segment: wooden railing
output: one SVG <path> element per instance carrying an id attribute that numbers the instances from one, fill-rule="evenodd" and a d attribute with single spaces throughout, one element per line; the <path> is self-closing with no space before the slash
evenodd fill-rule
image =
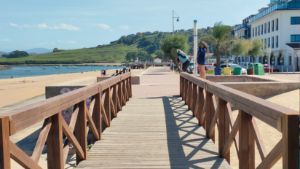
<path id="1" fill-rule="evenodd" d="M 69 153 L 70 143 L 76 151 L 76 159 L 77 163 L 87 158 L 87 144 L 88 133 L 92 134 L 94 142 L 101 139 L 101 134 L 104 128 L 110 126 L 112 118 L 116 116 L 132 95 L 131 80 L 130 72 L 101 81 L 96 84 L 75 90 L 65 94 L 51 98 L 39 103 L 11 112 L 5 114 L 0 117 L 0 169 L 11 169 L 10 157 L 25 168 L 42 168 L 38 163 L 45 145 L 47 149 L 47 164 L 49 169 L 63 169 Z M 39 122 L 43 122 L 35 147 L 31 155 L 27 154 L 14 143 L 10 140 L 10 136 L 14 135 L 22 130 Z M 69 122 L 64 119 L 61 113 L 70 107 L 73 112 Z"/>
<path id="2" fill-rule="evenodd" d="M 287 169 L 295 169 L 299 168 L 298 160 L 299 158 L 298 150 L 299 146 L 299 131 L 298 120 L 299 112 L 272 103 L 265 100 L 213 82 L 190 75 L 185 73 L 181 73 L 180 78 L 180 95 L 193 113 L 197 118 L 200 125 L 206 129 L 206 136 L 215 141 L 215 129 L 217 124 L 218 134 L 218 145 L 219 155 L 224 158 L 230 163 L 230 149 L 233 143 L 237 152 L 240 169 L 251 169 L 255 168 L 262 169 L 271 168 L 282 156 L 282 168 Z M 260 120 L 282 133 L 282 138 L 268 154 L 267 153 L 257 126 L 255 122 L 255 118 Z M 255 164 L 255 142 L 261 159 L 261 164 Z M 238 111 L 238 115 L 235 121 L 232 116 L 232 108 Z"/>

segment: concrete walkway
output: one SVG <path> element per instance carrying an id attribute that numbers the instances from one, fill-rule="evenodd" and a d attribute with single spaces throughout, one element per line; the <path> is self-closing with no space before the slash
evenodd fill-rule
<path id="1" fill-rule="evenodd" d="M 149 68 L 141 78 L 141 85 L 133 86 L 133 97 L 113 121 L 111 127 L 105 130 L 102 137 L 103 139 L 95 143 L 93 147 L 88 153 L 88 159 L 80 163 L 78 168 L 126 168 L 130 169 L 135 168 L 176 168 L 180 169 L 187 168 L 230 168 L 226 161 L 218 157 L 216 145 L 205 137 L 205 130 L 197 125 L 197 120 L 192 117 L 192 112 L 189 111 L 180 98 L 176 96 L 179 92 L 179 75 L 169 71 L 168 68 Z"/>

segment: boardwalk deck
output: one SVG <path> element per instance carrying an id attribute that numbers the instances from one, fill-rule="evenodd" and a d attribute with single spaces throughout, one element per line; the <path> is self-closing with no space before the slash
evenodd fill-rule
<path id="1" fill-rule="evenodd" d="M 138 86 L 133 86 L 133 97 L 113 121 L 111 127 L 105 130 L 102 136 L 102 140 L 95 143 L 93 147 L 88 153 L 88 159 L 80 163 L 76 168 L 172 168 L 230 168 L 227 162 L 218 156 L 216 145 L 205 137 L 205 132 L 203 128 L 197 125 L 197 121 L 181 100 L 181 98 L 172 95 L 178 95 L 178 76 L 160 67 L 155 69 L 151 69 L 142 76 L 141 80 L 142 84 Z"/>

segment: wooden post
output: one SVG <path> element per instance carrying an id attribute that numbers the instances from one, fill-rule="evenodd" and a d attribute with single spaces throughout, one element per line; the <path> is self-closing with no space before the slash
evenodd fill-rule
<path id="1" fill-rule="evenodd" d="M 108 88 L 105 92 L 104 106 L 107 118 L 108 118 L 109 126 L 106 127 L 109 127 L 110 125 L 112 117 L 111 114 L 110 97 L 110 88 Z"/>
<path id="2" fill-rule="evenodd" d="M 132 98 L 132 86 L 131 75 L 129 78 L 129 97 Z"/>
<path id="3" fill-rule="evenodd" d="M 196 104 L 198 104 L 197 101 L 198 90 L 198 86 L 195 84 L 193 84 L 192 99 L 192 104 L 191 109 L 193 113 L 193 117 L 195 117 L 197 109 L 196 111 Z"/>
<path id="4" fill-rule="evenodd" d="M 101 106 L 100 108 L 101 104 L 101 96 L 102 92 L 100 93 L 98 93 L 95 97 L 95 109 L 94 107 L 95 112 L 93 114 L 93 119 L 96 127 L 99 134 L 99 139 L 101 139 L 102 129 L 102 117 Z"/>
<path id="5" fill-rule="evenodd" d="M 118 105 L 117 101 L 118 103 L 117 96 L 117 86 L 115 85 L 112 87 L 113 89 L 112 99 L 113 103 L 112 103 L 114 106 L 117 114 L 119 111 Z"/>
<path id="6" fill-rule="evenodd" d="M 185 101 L 185 97 L 186 93 L 185 92 L 186 82 L 184 81 L 186 81 L 183 77 L 182 79 L 182 100 Z"/>
<path id="7" fill-rule="evenodd" d="M 189 82 L 186 78 L 185 80 L 185 86 L 184 91 L 185 95 L 184 93 L 184 99 L 186 105 L 188 101 L 188 99 L 187 101 L 188 95 L 188 86 Z"/>
<path id="8" fill-rule="evenodd" d="M 205 102 L 203 90 L 204 90 L 204 89 L 200 87 L 198 88 L 197 103 L 197 111 L 196 116 L 198 120 L 198 124 L 199 126 L 202 125 L 204 124 L 201 124 L 204 110 L 203 107 L 204 109 L 204 102 Z"/>
<path id="9" fill-rule="evenodd" d="M 190 86 L 190 81 L 187 80 L 187 84 L 186 95 L 186 105 L 188 106 L 188 110 L 190 110 L 190 105 L 189 107 L 190 101 L 190 90 L 191 84 Z"/>
<path id="10" fill-rule="evenodd" d="M 282 156 L 283 160 L 283 168 L 290 169 L 299 168 L 299 126 L 298 115 L 284 115 L 282 118 L 282 132 L 283 146 L 282 150 L 283 150 Z"/>
<path id="11" fill-rule="evenodd" d="M 122 106 L 120 106 L 120 110 L 122 110 L 123 103 L 122 94 L 122 84 L 120 82 L 116 85 L 118 85 L 118 94 L 119 102 L 121 103 L 118 103 Z"/>
<path id="12" fill-rule="evenodd" d="M 222 99 L 219 98 L 218 107 L 219 107 L 218 112 L 219 110 L 219 123 L 218 127 L 219 139 L 219 144 L 218 149 L 219 147 L 219 152 L 220 156 L 226 159 L 229 164 L 230 162 L 230 150 L 226 153 L 223 152 L 224 146 L 225 148 L 225 143 L 228 138 L 229 134 L 229 125 L 230 127 L 229 120 L 231 119 L 228 119 L 226 113 L 229 113 L 227 109 L 227 102 Z"/>
<path id="13" fill-rule="evenodd" d="M 10 163 L 10 155 L 9 138 L 9 117 L 0 117 L 0 169 L 9 169 L 11 168 Z"/>
<path id="14" fill-rule="evenodd" d="M 47 161 L 48 169 L 64 169 L 63 146 L 63 140 L 62 121 L 63 120 L 61 114 L 62 113 L 57 113 L 50 118 L 52 124 L 51 127 L 47 140 L 47 148 L 48 152 L 47 157 Z"/>
<path id="15" fill-rule="evenodd" d="M 76 160 L 77 164 L 81 161 L 86 159 L 87 157 L 87 139 L 86 137 L 87 133 L 86 126 L 87 128 L 87 124 L 86 111 L 85 113 L 86 107 L 86 102 L 85 100 L 79 103 L 79 111 L 76 125 L 75 132 L 75 136 L 79 143 L 84 153 L 84 158 L 82 159 L 78 156 L 80 155 L 76 155 Z"/>
<path id="16" fill-rule="evenodd" d="M 180 75 L 180 97 L 183 97 L 183 79 Z"/>
<path id="17" fill-rule="evenodd" d="M 193 97 L 193 84 L 194 83 L 190 82 L 189 87 L 189 105 L 188 103 L 189 110 L 194 110 L 192 109 Z"/>
<path id="18" fill-rule="evenodd" d="M 241 121 L 239 133 L 239 168 L 248 169 L 254 169 L 255 167 L 255 140 L 250 126 L 252 122 L 252 116 L 246 113 L 247 112 L 240 111 L 241 115 Z"/>
<path id="19" fill-rule="evenodd" d="M 126 101 L 129 101 L 130 96 L 129 91 L 130 93 L 129 79 L 128 78 L 125 80 L 126 84 Z"/>
<path id="20" fill-rule="evenodd" d="M 210 137 L 209 134 L 210 128 L 212 121 L 213 117 L 215 113 L 213 102 L 213 94 L 207 91 L 206 92 L 205 113 L 205 124 L 206 134 L 207 138 L 211 138 L 214 142 L 215 140 L 215 133 L 213 133 Z"/>

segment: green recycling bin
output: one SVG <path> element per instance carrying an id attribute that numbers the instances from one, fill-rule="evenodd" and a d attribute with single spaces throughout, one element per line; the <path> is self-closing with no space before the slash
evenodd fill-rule
<path id="1" fill-rule="evenodd" d="M 242 75 L 242 68 L 240 67 L 234 67 L 233 71 L 233 75 Z"/>
<path id="2" fill-rule="evenodd" d="M 255 75 L 264 75 L 265 74 L 264 69 L 264 68 L 263 64 L 257 63 L 255 64 L 254 65 L 254 71 Z"/>

